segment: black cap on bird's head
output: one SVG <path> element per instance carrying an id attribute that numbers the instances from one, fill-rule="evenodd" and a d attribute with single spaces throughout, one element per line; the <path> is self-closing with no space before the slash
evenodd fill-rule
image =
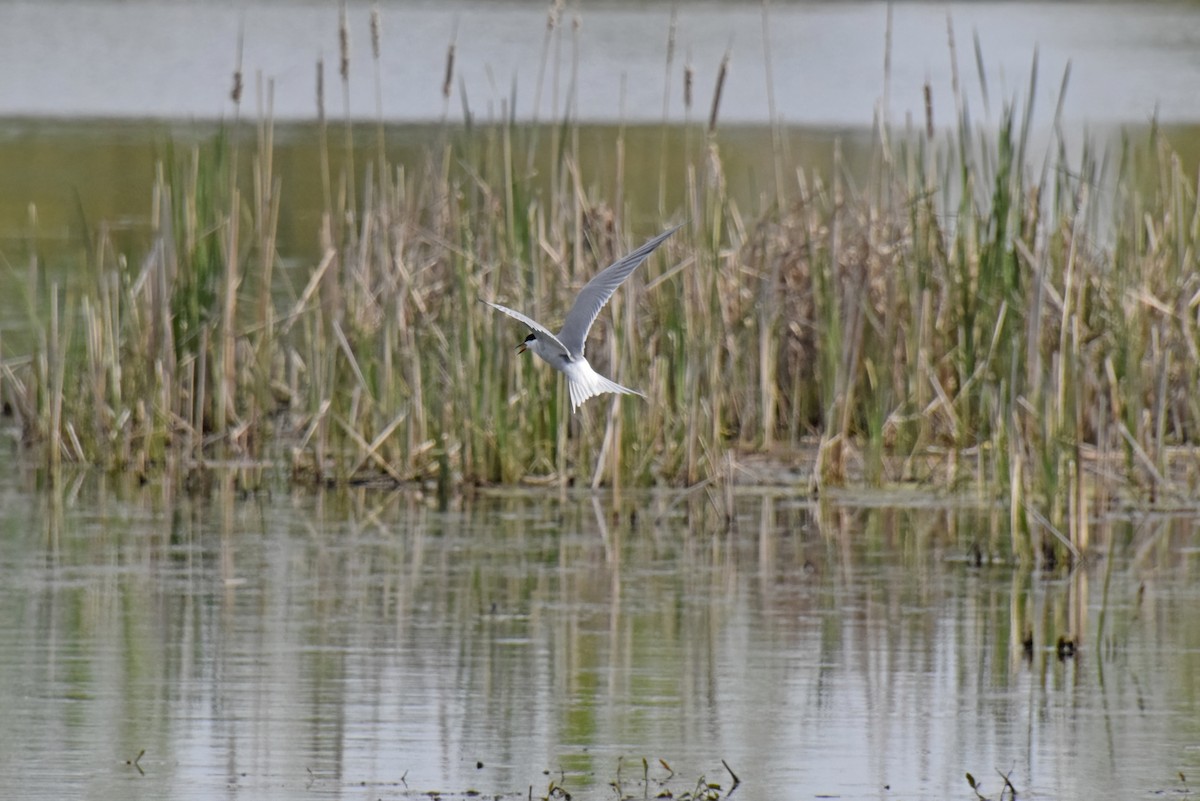
<path id="1" fill-rule="evenodd" d="M 532 332 L 527 335 L 527 337 L 517 347 L 517 353 L 524 353 L 529 344 L 537 339 L 536 334 Z"/>

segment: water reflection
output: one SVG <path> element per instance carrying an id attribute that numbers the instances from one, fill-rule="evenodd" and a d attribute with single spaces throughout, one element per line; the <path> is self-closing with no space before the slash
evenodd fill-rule
<path id="1" fill-rule="evenodd" d="M 1182 788 L 1177 773 L 1196 774 L 1200 710 L 1200 612 L 1193 519 L 1097 523 L 1114 556 L 1072 573 L 1035 574 L 971 557 L 1002 552 L 1004 514 L 958 506 L 877 507 L 848 498 L 817 501 L 770 493 L 738 495 L 731 526 L 717 500 L 699 493 L 601 497 L 533 491 L 477 496 L 443 513 L 415 493 L 240 494 L 231 479 L 207 497 L 180 497 L 163 488 L 104 487 L 87 480 L 63 493 L 35 493 L 11 475 L 0 491 L 0 712 L 4 719 L 0 780 L 27 798 L 281 797 L 409 797 L 427 792 L 544 795 L 552 778 L 580 797 L 608 797 L 620 764 L 626 788 L 641 778 L 645 756 L 653 792 L 692 790 L 699 775 L 729 786 L 722 758 L 743 778 L 738 797 L 967 797 L 966 770 L 995 798 L 1006 772 L 1023 796 L 1121 798 Z M 1058 652 L 1060 636 L 1078 640 L 1076 655 Z"/>

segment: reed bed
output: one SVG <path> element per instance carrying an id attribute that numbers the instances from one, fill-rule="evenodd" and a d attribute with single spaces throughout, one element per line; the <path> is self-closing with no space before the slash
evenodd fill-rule
<path id="1" fill-rule="evenodd" d="M 92 249 L 91 287 L 70 294 L 56 287 L 31 302 L 32 353 L 0 353 L 0 399 L 21 428 L 24 447 L 54 471 L 64 463 L 191 477 L 224 462 L 286 468 L 296 481 L 433 481 L 444 492 L 461 483 L 539 481 L 596 485 L 692 484 L 747 475 L 741 466 L 770 464 L 811 477 L 811 485 L 911 482 L 963 487 L 1009 502 L 1014 531 L 1044 534 L 1013 543 L 1025 555 L 1043 542 L 1063 553 L 1087 548 L 1089 512 L 1117 496 L 1154 500 L 1185 497 L 1196 487 L 1200 428 L 1196 185 L 1157 131 L 1112 153 L 1031 147 L 1033 105 L 1006 109 L 997 128 L 979 132 L 963 112 L 951 132 L 878 126 L 876 156 L 864 181 L 837 158 L 827 174 L 782 174 L 750 209 L 727 192 L 718 116 L 720 80 L 706 127 L 688 128 L 687 146 L 664 154 L 664 166 L 687 176 L 683 187 L 660 186 L 657 218 L 632 219 L 625 206 L 624 128 L 617 134 L 609 194 L 579 169 L 579 129 L 568 116 L 554 126 L 479 125 L 468 108 L 420 164 L 388 163 L 379 126 L 377 147 L 356 163 L 352 128 L 335 137 L 325 126 L 323 67 L 318 67 L 322 255 L 295 287 L 280 270 L 275 228 L 289 177 L 275 174 L 270 106 L 211 143 L 167 154 L 151 192 L 153 234 L 142 253 L 119 254 L 102 228 Z M 526 332 L 478 301 L 492 298 L 551 322 L 593 272 L 672 222 L 686 222 L 611 301 L 593 332 L 589 357 L 600 371 L 646 392 L 650 400 L 603 397 L 572 417 L 558 374 L 512 352 Z M 539 149 L 550 150 L 548 174 L 533 170 Z M 450 47 L 444 91 L 449 102 L 454 56 Z M 32 261 L 27 286 L 40 285 Z"/>

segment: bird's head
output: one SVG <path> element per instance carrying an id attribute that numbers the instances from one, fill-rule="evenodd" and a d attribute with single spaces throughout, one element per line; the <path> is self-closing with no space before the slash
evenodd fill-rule
<path id="1" fill-rule="evenodd" d="M 531 332 L 527 336 L 517 347 L 517 353 L 523 353 L 528 349 L 533 348 L 536 353 L 537 338 L 535 333 Z"/>

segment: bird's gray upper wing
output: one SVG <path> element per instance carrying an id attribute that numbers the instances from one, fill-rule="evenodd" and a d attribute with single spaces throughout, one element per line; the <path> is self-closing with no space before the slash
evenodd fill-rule
<path id="1" fill-rule="evenodd" d="M 583 355 L 586 336 L 598 314 L 622 282 L 667 238 L 682 226 L 676 226 L 653 238 L 637 249 L 606 268 L 598 274 L 583 288 L 565 319 L 557 340 L 571 352 L 578 355 Z"/>
<path id="2" fill-rule="evenodd" d="M 566 356 L 570 356 L 570 352 L 560 340 L 560 339 L 542 325 L 522 313 L 501 305 L 484 300 L 483 302 L 492 307 L 523 323 L 535 331 L 539 333 L 539 338 L 543 338 L 557 346 Z"/>

